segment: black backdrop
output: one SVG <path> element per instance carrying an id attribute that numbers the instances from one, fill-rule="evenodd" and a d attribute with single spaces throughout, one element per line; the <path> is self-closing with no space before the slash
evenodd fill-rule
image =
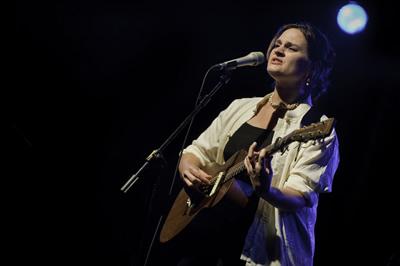
<path id="1" fill-rule="evenodd" d="M 159 166 L 155 164 L 142 174 L 140 180 L 124 195 L 119 189 L 142 165 L 149 152 L 161 145 L 192 109 L 205 71 L 213 64 L 242 56 L 252 51 L 264 51 L 276 28 L 285 23 L 305 20 L 314 23 L 327 33 L 338 53 L 330 91 L 322 100 L 324 113 L 337 119 L 337 130 L 340 140 L 341 163 L 336 176 L 332 193 L 321 196 L 316 234 L 315 265 L 386 265 L 397 249 L 398 225 L 397 203 L 398 153 L 395 124 L 398 120 L 398 43 L 395 39 L 395 11 L 389 1 L 359 1 L 370 15 L 366 31 L 354 36 L 343 34 L 336 25 L 336 12 L 347 1 L 221 1 L 196 3 L 157 1 L 118 1 L 42 2 L 16 1 L 16 36 L 12 51 L 14 77 L 6 88 L 10 94 L 6 123 L 10 133 L 6 141 L 12 144 L 13 172 L 19 191 L 13 199 L 20 234 L 14 236 L 27 251 L 17 258 L 35 259 L 55 265 L 141 265 L 162 206 L 168 201 L 166 194 L 172 178 L 184 134 L 180 134 L 163 153 L 168 165 L 162 169 L 161 181 L 153 201 L 151 197 Z M 197 136 L 221 110 L 237 97 L 260 96 L 270 91 L 270 80 L 263 67 L 243 68 L 234 72 L 231 81 L 219 91 L 195 119 L 189 138 Z M 158 244 L 154 244 L 150 262 L 157 263 Z M 208 89 L 216 82 L 217 76 L 209 78 Z M 177 182 L 175 192 L 181 187 Z"/>

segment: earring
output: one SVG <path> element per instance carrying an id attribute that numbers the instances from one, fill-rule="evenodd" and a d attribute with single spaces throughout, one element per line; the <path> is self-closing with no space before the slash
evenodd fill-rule
<path id="1" fill-rule="evenodd" d="M 310 78 L 307 78 L 306 82 L 306 86 L 310 87 L 308 86 L 310 86 L 310 82 L 311 82 Z"/>

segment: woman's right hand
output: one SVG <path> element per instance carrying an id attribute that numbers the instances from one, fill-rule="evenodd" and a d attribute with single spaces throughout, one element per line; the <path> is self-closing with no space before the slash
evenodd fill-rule
<path id="1" fill-rule="evenodd" d="M 210 183 L 211 176 L 205 172 L 200 168 L 200 163 L 198 159 L 194 155 L 190 154 L 184 154 L 181 159 L 181 161 L 179 167 L 180 174 L 181 178 L 184 182 L 187 187 L 196 189 L 201 185 L 209 185 Z"/>
<path id="2" fill-rule="evenodd" d="M 189 188 L 196 188 L 201 185 L 209 185 L 210 183 L 209 179 L 212 177 L 198 167 L 193 165 L 188 165 L 188 166 L 184 168 L 183 172 L 181 172 L 181 177 L 185 183 Z"/>

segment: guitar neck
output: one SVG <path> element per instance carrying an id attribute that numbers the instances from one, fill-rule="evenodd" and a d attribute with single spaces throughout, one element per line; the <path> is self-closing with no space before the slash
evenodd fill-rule
<path id="1" fill-rule="evenodd" d="M 278 137 L 275 142 L 266 146 L 262 147 L 266 149 L 266 156 L 269 156 L 276 152 L 280 150 L 283 151 L 286 146 L 295 141 L 301 142 L 305 142 L 311 140 L 315 140 L 320 139 L 327 136 L 332 132 L 333 126 L 335 122 L 334 118 L 329 118 L 324 121 L 317 123 L 312 124 L 308 126 L 295 130 L 282 138 Z M 229 168 L 226 174 L 224 182 L 228 181 L 244 171 L 245 170 L 244 159 L 245 154 L 248 152 L 242 149 L 231 157 L 242 156 L 242 158 L 239 157 L 239 162 Z"/>
<path id="2" fill-rule="evenodd" d="M 241 161 L 229 168 L 229 169 L 226 174 L 226 179 L 225 177 L 224 183 L 244 172 L 246 168 L 245 167 L 244 162 L 242 159 Z M 284 137 L 286 138 L 279 138 L 272 144 L 270 144 L 265 147 L 260 147 L 266 149 L 266 156 L 270 156 L 271 155 L 282 148 L 288 138 L 289 137 Z"/>

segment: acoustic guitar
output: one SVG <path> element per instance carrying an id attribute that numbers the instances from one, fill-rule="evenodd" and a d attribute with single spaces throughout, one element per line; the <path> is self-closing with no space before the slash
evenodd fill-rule
<path id="1" fill-rule="evenodd" d="M 199 187 L 199 191 L 193 190 L 187 192 L 184 188 L 180 191 L 170 210 L 160 233 L 160 242 L 164 243 L 170 240 L 182 231 L 196 216 L 199 212 L 205 208 L 212 208 L 225 197 L 230 199 L 241 207 L 245 207 L 248 201 L 247 198 L 234 181 L 236 177 L 245 172 L 244 160 L 247 155 L 247 150 L 240 150 L 230 157 L 223 165 L 215 164 L 208 165 L 202 169 L 211 176 L 210 185 L 203 185 Z M 312 140 L 318 140 L 330 135 L 334 125 L 334 117 L 329 119 L 295 130 L 282 138 L 277 138 L 275 142 L 265 147 L 267 157 L 278 151 L 284 152 L 289 144 L 296 141 L 301 142 L 306 142 Z"/>

